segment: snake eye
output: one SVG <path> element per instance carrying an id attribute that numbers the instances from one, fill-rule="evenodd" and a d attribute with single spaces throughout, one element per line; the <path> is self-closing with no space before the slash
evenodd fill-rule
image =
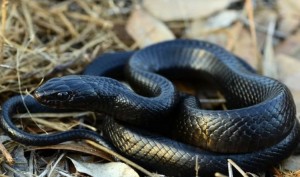
<path id="1" fill-rule="evenodd" d="M 68 92 L 58 92 L 56 95 L 59 100 L 66 100 L 70 98 L 70 93 Z"/>

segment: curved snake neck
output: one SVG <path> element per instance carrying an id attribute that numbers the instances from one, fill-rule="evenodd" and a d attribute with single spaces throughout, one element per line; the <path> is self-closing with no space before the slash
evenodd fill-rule
<path id="1" fill-rule="evenodd" d="M 278 163 L 289 155 L 296 146 L 299 138 L 299 125 L 295 117 L 296 113 L 293 99 L 287 87 L 276 80 L 258 75 L 245 63 L 219 46 L 207 42 L 191 40 L 174 40 L 153 45 L 138 51 L 103 55 L 88 66 L 82 75 L 74 75 L 51 79 L 36 90 L 35 97 L 39 102 L 48 106 L 42 106 L 31 97 L 24 99 L 31 111 L 45 111 L 56 112 L 56 108 L 90 110 L 104 113 L 113 117 L 121 122 L 125 122 L 134 126 L 153 130 L 172 128 L 172 137 L 176 137 L 177 141 L 142 131 L 137 128 L 123 126 L 112 119 L 105 119 L 103 129 L 106 138 L 108 138 L 115 148 L 128 157 L 160 172 L 170 175 L 193 175 L 196 156 L 200 165 L 200 174 L 208 175 L 217 171 L 226 172 L 227 159 L 231 159 L 240 165 L 243 169 L 256 172 Z M 58 143 L 72 139 L 90 139 L 111 147 L 112 146 L 95 133 L 84 130 L 74 130 L 48 136 L 28 134 L 16 128 L 9 119 L 22 105 L 19 96 L 7 101 L 3 106 L 1 124 L 2 128 L 15 140 L 25 144 L 32 144 L 45 145 Z M 202 75 L 209 75 L 218 85 L 226 99 L 229 110 L 202 110 L 194 96 L 180 96 L 172 82 L 162 75 L 162 73 L 173 76 L 198 79 Z M 125 79 L 130 84 L 131 88 L 110 77 Z"/>

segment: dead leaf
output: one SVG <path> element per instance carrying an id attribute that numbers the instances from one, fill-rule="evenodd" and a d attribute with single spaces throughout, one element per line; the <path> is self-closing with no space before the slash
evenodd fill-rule
<path id="1" fill-rule="evenodd" d="M 24 152 L 24 148 L 21 146 L 20 146 L 12 152 L 12 155 L 16 163 L 11 167 L 13 168 L 17 171 L 22 172 L 29 172 L 29 168 L 28 161 L 25 157 Z"/>
<path id="2" fill-rule="evenodd" d="M 167 26 L 159 20 L 153 17 L 147 13 L 141 8 L 137 7 L 132 13 L 127 23 L 126 29 L 127 31 L 133 39 L 137 42 L 140 47 L 144 47 L 161 41 L 170 40 L 175 38 L 174 34 L 173 34 Z"/>
<path id="3" fill-rule="evenodd" d="M 254 17 L 256 29 L 265 29 L 265 31 L 264 32 L 260 31 L 257 31 L 256 36 L 257 34 L 257 43 L 258 49 L 263 49 L 266 44 L 266 40 L 269 30 L 269 24 L 272 23 L 277 20 L 278 17 L 275 11 L 271 9 L 262 9 L 255 11 L 254 16 Z M 276 32 L 274 31 L 271 37 L 273 38 L 273 34 Z M 271 40 L 274 42 L 274 39 Z"/>
<path id="4" fill-rule="evenodd" d="M 300 4 L 298 0 L 288 0 L 280 1 L 280 0 L 275 2 L 277 2 L 278 9 L 281 19 L 280 23 L 279 24 L 279 30 L 287 34 L 289 34 L 295 30 L 296 29 L 297 29 L 300 24 Z"/>
<path id="5" fill-rule="evenodd" d="M 253 52 L 255 51 L 255 47 L 252 41 L 249 31 L 243 28 L 238 36 L 236 41 L 233 45 L 233 49 L 232 52 L 238 56 L 244 59 L 247 63 L 251 65 L 252 67 L 257 69 L 259 62 L 258 58 L 256 56 Z"/>
<path id="6" fill-rule="evenodd" d="M 92 147 L 85 144 L 73 144 L 70 143 L 66 144 L 61 144 L 48 146 L 40 147 L 29 147 L 28 150 L 43 150 L 48 149 L 63 150 L 67 150 L 79 152 L 96 156 L 104 159 L 109 161 L 113 161 L 113 158 L 110 156 Z"/>
<path id="7" fill-rule="evenodd" d="M 278 68 L 279 74 L 279 79 L 285 84 L 286 84 L 291 91 L 295 101 L 298 112 L 298 116 L 299 115 L 300 107 L 300 81 L 299 83 L 300 77 L 300 69 L 299 71 L 300 65 L 300 60 L 298 60 L 289 56 L 282 54 L 280 54 L 276 56 L 276 60 Z"/>
<path id="8" fill-rule="evenodd" d="M 6 141 L 11 140 L 11 138 L 9 136 L 5 135 L 0 135 L 0 142 L 2 143 Z"/>
<path id="9" fill-rule="evenodd" d="M 194 20 L 191 24 L 189 28 L 188 26 L 187 32 L 187 36 L 190 38 L 198 38 L 199 36 L 203 36 L 208 33 L 225 28 L 229 26 L 238 19 L 239 12 L 231 10 L 227 10 L 216 14 L 216 15 L 211 17 L 206 20 L 200 19 Z"/>
<path id="10" fill-rule="evenodd" d="M 295 171 L 299 170 L 300 164 L 300 156 L 291 156 L 282 163 L 282 168 L 284 168 L 286 170 Z"/>
<path id="11" fill-rule="evenodd" d="M 281 54 L 289 55 L 290 56 L 295 58 L 300 59 L 300 29 L 296 34 L 289 36 L 290 37 L 286 40 L 276 48 L 276 53 Z"/>
<path id="12" fill-rule="evenodd" d="M 69 158 L 71 160 L 75 167 L 77 171 L 87 174 L 93 177 L 139 177 L 139 176 L 132 168 L 125 164 L 120 162 L 100 163 L 89 163 L 77 161 L 73 159 Z"/>
<path id="13" fill-rule="evenodd" d="M 144 0 L 143 3 L 144 7 L 153 15 L 159 19 L 165 21 L 184 20 L 200 18 L 206 17 L 216 12 L 226 8 L 233 0 L 216 0 L 212 1 L 202 0 L 162 0 Z"/>
<path id="14" fill-rule="evenodd" d="M 207 24 L 210 28 L 212 30 L 216 30 L 230 26 L 230 25 L 238 19 L 239 13 L 238 11 L 234 10 L 227 10 L 219 13 L 214 16 L 213 16 L 207 20 Z"/>
<path id="15" fill-rule="evenodd" d="M 269 25 L 267 37 L 264 50 L 264 53 L 262 65 L 262 74 L 265 76 L 271 77 L 277 79 L 278 77 L 278 73 L 277 64 L 275 60 L 274 53 L 273 39 L 273 35 L 275 30 L 275 19 L 272 21 L 271 21 Z"/>

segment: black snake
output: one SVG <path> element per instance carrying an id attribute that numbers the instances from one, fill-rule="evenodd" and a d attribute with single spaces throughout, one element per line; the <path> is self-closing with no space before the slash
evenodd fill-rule
<path id="1" fill-rule="evenodd" d="M 299 138 L 299 124 L 296 118 L 296 113 L 293 99 L 287 87 L 278 81 L 270 78 L 258 75 L 245 63 L 221 47 L 204 41 L 188 40 L 174 40 L 156 44 L 134 52 L 106 54 L 101 57 L 88 66 L 82 75 L 73 75 L 50 79 L 34 92 L 35 99 L 27 95 L 23 100 L 21 96 L 14 97 L 5 102 L 2 108 L 2 117 L 0 122 L 2 129 L 16 141 L 30 145 L 49 145 L 75 139 L 91 139 L 106 146 L 111 147 L 101 136 L 92 131 L 80 129 L 48 135 L 32 135 L 17 128 L 11 121 L 11 115 L 17 112 L 25 112 L 24 101 L 31 112 L 52 112 L 61 111 L 56 108 L 88 110 L 104 113 L 113 118 L 105 118 L 103 129 L 104 135 L 113 145 L 116 149 L 133 160 L 153 170 L 164 174 L 178 176 L 190 176 L 195 175 L 195 167 L 196 161 L 200 167 L 199 175 L 210 175 L 216 172 L 226 173 L 227 165 L 227 159 L 231 159 L 246 171 L 258 172 L 278 163 L 289 156 L 297 145 Z M 195 97 L 178 92 L 170 80 L 165 77 L 187 79 L 195 81 L 205 75 L 214 80 L 226 99 L 228 110 L 207 110 L 201 109 L 201 105 Z M 120 82 L 109 77 L 126 79 L 132 90 Z M 161 132 L 172 132 L 168 137 L 161 136 Z M 151 134 L 146 130 L 157 131 Z"/>

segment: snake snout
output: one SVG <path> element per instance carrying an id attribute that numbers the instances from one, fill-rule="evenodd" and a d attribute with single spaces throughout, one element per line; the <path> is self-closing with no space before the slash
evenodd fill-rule
<path id="1" fill-rule="evenodd" d="M 59 107 L 63 104 L 65 104 L 72 100 L 72 97 L 73 93 L 70 89 L 66 84 L 64 84 L 63 80 L 61 80 L 57 78 L 56 78 L 48 81 L 37 89 L 34 93 L 34 97 L 41 103 L 46 105 L 55 107 Z"/>

